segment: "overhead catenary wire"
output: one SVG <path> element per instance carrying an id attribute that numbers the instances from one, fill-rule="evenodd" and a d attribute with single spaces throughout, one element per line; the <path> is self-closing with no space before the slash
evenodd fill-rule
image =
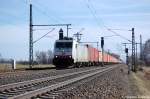
<path id="1" fill-rule="evenodd" d="M 86 5 L 90 11 L 93 16 L 95 20 L 98 24 L 100 27 L 99 21 L 96 14 L 97 14 L 95 9 L 90 1 L 91 0 L 86 0 L 89 2 L 87 3 L 86 4 Z M 109 27 L 105 25 L 103 19 L 99 17 L 100 18 L 103 25 L 106 30 L 116 35 L 117 35 L 123 39 L 127 40 L 127 41 L 131 42 L 131 40 L 130 40 L 125 37 L 114 31 L 109 28 L 107 28 Z M 95 11 L 92 11 L 92 7 L 93 9 Z M 90 7 L 90 5 L 91 5 L 91 6 Z"/>
<path id="2" fill-rule="evenodd" d="M 99 33 L 101 31 L 100 28 L 101 27 L 98 19 L 96 15 L 96 10 L 92 10 L 92 9 L 89 3 L 89 0 L 87 0 L 87 3 L 86 0 L 85 1 L 86 7 L 88 8 L 94 19 L 99 28 Z"/>
<path id="3" fill-rule="evenodd" d="M 126 31 L 130 31 L 132 30 L 122 29 L 109 29 L 111 30 L 115 30 Z"/>
<path id="4" fill-rule="evenodd" d="M 112 37 L 117 36 L 119 35 L 111 35 L 107 36 L 102 36 L 106 38 L 108 37 Z"/>
<path id="5" fill-rule="evenodd" d="M 33 7 L 35 9 L 42 13 L 43 15 L 47 16 L 49 21 L 53 21 L 52 20 L 58 23 L 60 22 L 49 15 L 39 7 L 38 6 L 34 4 Z"/>
<path id="6" fill-rule="evenodd" d="M 128 40 L 126 41 L 132 42 L 132 41 L 123 36 L 118 33 L 114 31 L 112 31 L 112 30 L 107 28 L 107 30 L 117 35 L 123 39 Z"/>
<path id="7" fill-rule="evenodd" d="M 54 13 L 50 12 L 50 13 L 45 12 L 49 9 L 45 6 L 45 5 L 41 7 L 41 3 L 40 3 L 36 1 L 35 3 L 34 1 L 34 7 L 38 10 L 43 14 L 49 18 L 49 19 L 53 19 L 51 21 L 53 20 L 58 23 L 64 23 L 65 21 L 61 18 L 55 15 L 54 17 Z"/>
<path id="8" fill-rule="evenodd" d="M 54 27 L 53 29 L 45 34 L 41 37 L 34 41 L 33 43 L 35 43 L 40 40 L 46 36 L 54 30 L 56 29 Z"/>
<path id="9" fill-rule="evenodd" d="M 53 38 L 54 40 L 54 37 L 58 36 L 55 34 L 51 35 L 48 35 L 44 37 L 51 38 L 52 39 Z"/>
<path id="10" fill-rule="evenodd" d="M 40 29 L 36 28 L 38 29 L 33 29 L 33 31 L 42 30 L 49 30 L 53 28 L 38 28 Z"/>

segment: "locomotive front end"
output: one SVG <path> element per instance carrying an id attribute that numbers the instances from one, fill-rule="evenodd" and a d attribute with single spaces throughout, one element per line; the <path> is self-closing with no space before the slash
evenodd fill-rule
<path id="1" fill-rule="evenodd" d="M 74 60 L 73 61 L 72 54 L 72 50 L 73 40 L 56 40 L 54 48 L 54 54 L 53 63 L 56 67 L 61 68 L 65 68 L 72 65 Z"/>

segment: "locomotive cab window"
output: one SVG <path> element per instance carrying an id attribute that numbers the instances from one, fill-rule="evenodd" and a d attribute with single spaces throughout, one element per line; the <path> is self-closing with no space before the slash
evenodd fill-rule
<path id="1" fill-rule="evenodd" d="M 56 48 L 72 48 L 72 42 L 56 42 Z"/>

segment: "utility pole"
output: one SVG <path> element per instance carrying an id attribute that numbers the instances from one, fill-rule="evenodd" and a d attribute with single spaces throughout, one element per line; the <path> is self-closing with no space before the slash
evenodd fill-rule
<path id="1" fill-rule="evenodd" d="M 140 35 L 140 60 L 143 61 L 143 54 L 142 41 L 142 35 Z"/>
<path id="2" fill-rule="evenodd" d="M 95 42 L 97 43 L 97 50 L 99 50 L 99 42 Z"/>
<path id="3" fill-rule="evenodd" d="M 137 45 L 141 43 L 135 43 L 135 64 L 134 66 L 136 66 L 135 68 L 137 68 L 137 66 L 136 61 L 137 62 L 138 62 L 137 55 Z M 127 49 L 126 45 L 129 44 L 133 44 L 131 43 L 121 43 L 124 44 L 125 48 L 125 53 L 126 51 L 126 47 Z M 132 68 L 133 64 L 131 67 L 132 71 L 134 67 L 133 66 Z M 129 59 L 128 62 L 129 64 Z M 127 55 L 126 54 L 126 56 L 127 56 Z M 127 62 L 127 61 L 126 60 L 126 62 Z M 132 60 L 132 62 L 133 62 L 133 61 Z"/>
<path id="4" fill-rule="evenodd" d="M 135 59 L 135 39 L 134 32 L 134 28 L 132 28 L 132 71 L 136 72 L 136 68 Z"/>
<path id="5" fill-rule="evenodd" d="M 68 33 L 69 29 L 72 29 L 68 27 L 72 24 L 66 24 L 67 28 L 67 39 L 68 37 Z"/>
<path id="6" fill-rule="evenodd" d="M 81 39 L 81 34 L 82 36 L 81 32 L 85 29 L 83 27 L 80 31 L 73 35 L 77 38 L 77 42 L 79 43 Z"/>
<path id="7" fill-rule="evenodd" d="M 29 28 L 30 26 L 29 33 L 29 68 L 32 68 L 33 62 L 33 27 L 32 23 L 33 25 L 32 20 L 32 4 L 30 4 L 30 19 Z"/>
<path id="8" fill-rule="evenodd" d="M 78 44 L 80 42 L 81 38 L 82 33 L 81 35 L 78 31 L 76 34 L 73 34 L 76 36 Z"/>
<path id="9" fill-rule="evenodd" d="M 67 38 L 68 36 L 68 30 L 69 28 L 68 27 L 72 24 L 58 24 L 44 25 L 33 25 L 33 24 L 32 20 L 33 22 L 32 17 L 32 4 L 30 4 L 30 13 L 29 17 L 30 15 L 29 19 L 30 17 L 29 22 L 30 20 L 29 25 L 29 68 L 32 68 L 33 64 L 34 66 L 33 62 L 34 58 L 33 60 L 33 42 L 34 44 L 33 39 L 33 27 L 36 26 L 34 27 L 41 26 L 67 26 Z"/>
<path id="10" fill-rule="evenodd" d="M 128 67 L 128 74 L 130 74 L 130 69 L 128 56 L 128 48 L 125 48 L 126 58 L 126 64 Z"/>
<path id="11" fill-rule="evenodd" d="M 104 37 L 101 37 L 101 43 L 102 55 L 102 64 L 103 66 L 104 58 Z"/>
<path id="12" fill-rule="evenodd" d="M 134 32 L 134 28 L 132 28 L 132 64 L 131 68 L 133 72 L 136 72 L 137 67 L 136 65 L 136 61 L 135 57 L 136 59 L 135 55 L 136 57 L 135 52 L 136 49 L 135 46 L 136 43 L 135 42 L 135 38 L 134 34 L 135 36 Z M 125 44 L 129 44 L 131 43 L 127 43 Z"/>
<path id="13" fill-rule="evenodd" d="M 44 26 L 67 26 L 67 38 L 68 36 L 68 31 L 70 28 L 68 27 L 72 24 L 57 24 L 43 25 L 34 25 L 32 21 L 33 21 L 32 18 L 33 20 L 32 15 L 32 5 L 30 2 L 30 10 L 29 14 L 30 12 L 29 18 L 29 22 L 30 20 L 29 25 L 29 68 L 32 68 L 33 64 L 34 66 L 33 62 L 34 58 L 33 60 L 33 45 L 36 41 L 33 42 L 33 27 Z M 38 39 L 44 38 L 42 37 Z M 52 31 L 53 31 L 53 30 L 52 29 Z M 46 33 L 46 35 L 47 35 L 47 34 Z M 44 34 L 44 36 L 45 36 L 45 35 Z"/>
<path id="14" fill-rule="evenodd" d="M 136 54 L 135 55 L 136 63 L 135 61 L 136 70 L 138 67 L 138 60 L 137 51 L 137 47 L 138 43 L 134 43 L 136 44 L 135 51 Z"/>

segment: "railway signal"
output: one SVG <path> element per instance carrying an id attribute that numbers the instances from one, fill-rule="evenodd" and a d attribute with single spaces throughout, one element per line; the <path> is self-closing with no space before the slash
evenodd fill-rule
<path id="1" fill-rule="evenodd" d="M 101 37 L 101 48 L 105 47 L 104 46 L 104 37 Z"/>
<path id="2" fill-rule="evenodd" d="M 126 58 L 126 63 L 128 67 L 128 74 L 130 74 L 130 69 L 128 56 L 128 48 L 125 48 Z"/>
<path id="3" fill-rule="evenodd" d="M 103 66 L 104 58 L 104 37 L 101 37 L 101 43 L 102 55 L 102 64 Z"/>
<path id="4" fill-rule="evenodd" d="M 125 48 L 125 53 L 128 53 L 128 48 Z"/>
<path id="5" fill-rule="evenodd" d="M 136 72 L 135 68 L 136 70 L 137 68 L 138 63 L 137 65 L 138 62 L 137 53 L 137 44 L 141 44 L 139 43 L 135 43 L 135 64 L 133 65 L 134 60 L 132 60 L 132 66 L 130 67 L 129 64 L 128 51 L 129 50 L 126 46 L 128 44 L 133 44 L 131 43 L 121 43 L 125 45 L 125 50 L 126 56 L 126 63 L 129 67 L 130 68 L 132 68 L 130 69 L 134 72 Z M 132 48 L 132 50 L 133 50 L 133 49 Z M 133 56 L 132 55 L 132 57 L 133 57 Z"/>

